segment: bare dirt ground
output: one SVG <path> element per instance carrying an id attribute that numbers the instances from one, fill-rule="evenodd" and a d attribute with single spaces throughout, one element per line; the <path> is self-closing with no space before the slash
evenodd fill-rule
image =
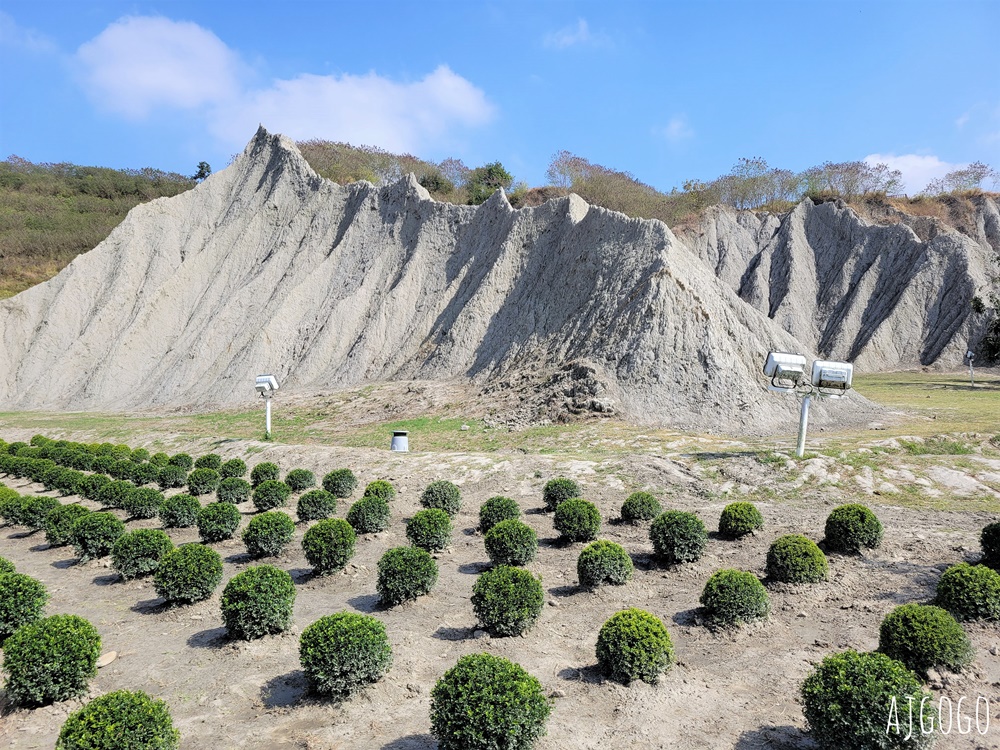
<path id="1" fill-rule="evenodd" d="M 287 634 L 244 643 L 227 640 L 218 608 L 224 582 L 252 564 L 238 538 L 213 545 L 226 560 L 223 583 L 211 598 L 196 605 L 165 608 L 148 579 L 122 583 L 104 560 L 77 565 L 69 548 L 47 548 L 42 534 L 0 527 L 0 554 L 45 584 L 52 597 L 46 613 L 76 613 L 92 621 L 102 634 L 102 650 L 118 656 L 92 680 L 91 697 L 120 688 L 144 690 L 168 703 L 186 748 L 369 748 L 411 750 L 436 747 L 429 723 L 430 689 L 461 655 L 484 650 L 516 661 L 538 677 L 554 702 L 547 735 L 538 748 L 811 748 L 798 698 L 800 683 L 819 659 L 839 649 L 875 649 L 882 617 L 899 603 L 929 600 L 941 571 L 951 564 L 979 559 L 978 531 L 1000 511 L 1000 450 L 983 435 L 963 437 L 974 452 L 960 456 L 919 456 L 900 449 L 898 440 L 873 440 L 849 453 L 795 460 L 731 442 L 718 452 L 685 449 L 660 455 L 629 451 L 589 461 L 570 455 L 525 454 L 516 450 L 395 454 L 372 448 L 336 448 L 229 441 L 214 449 L 225 457 L 278 461 L 283 471 L 301 466 L 321 474 L 347 465 L 365 482 L 386 477 L 398 488 L 390 531 L 360 538 L 355 557 L 342 574 L 314 579 L 301 552 L 302 524 L 285 556 L 265 560 L 290 572 L 297 585 L 294 626 Z M 886 527 L 883 547 L 860 557 L 830 555 L 831 580 L 814 586 L 769 585 L 773 612 L 766 623 L 729 632 L 712 632 L 700 624 L 698 599 L 706 579 L 720 567 L 742 568 L 763 576 L 767 547 L 779 535 L 796 532 L 820 541 L 826 516 L 836 504 L 859 500 L 872 506 Z M 514 497 L 541 540 L 538 557 L 527 569 L 541 576 L 547 602 L 538 623 L 523 638 L 478 637 L 469 598 L 475 577 L 489 562 L 476 526 L 479 505 L 496 493 Z M 383 680 L 341 705 L 309 697 L 298 661 L 298 635 L 318 617 L 343 610 L 373 614 L 385 623 L 394 649 L 394 666 Z M 432 594 L 391 610 L 379 608 L 375 586 L 377 560 L 387 548 L 406 544 L 405 522 L 419 507 L 419 493 L 434 479 L 450 479 L 462 488 L 464 506 L 456 519 L 452 546 L 439 555 L 440 579 Z M 652 560 L 647 527 L 615 524 L 622 501 L 634 489 L 651 489 L 667 507 L 695 511 L 713 532 L 724 504 L 743 497 L 757 501 L 768 524 L 761 534 L 736 542 L 711 537 L 705 557 L 693 564 L 663 569 Z M 604 517 L 601 537 L 623 544 L 637 564 L 630 583 L 586 593 L 577 587 L 576 560 L 583 544 L 561 545 L 540 499 L 545 481 L 560 474 L 576 478 Z M 668 624 L 678 661 L 656 686 L 603 681 L 596 668 L 595 641 L 602 622 L 629 605 L 648 609 Z M 994 724 L 987 735 L 942 736 L 938 748 L 1000 747 L 1000 661 L 995 624 L 967 624 L 977 654 L 972 667 L 963 675 L 945 675 L 931 684 L 936 696 L 989 699 Z M 64 718 L 84 701 L 74 700 L 35 710 L 8 710 L 0 718 L 0 746 L 20 749 L 52 747 Z M 173 449 L 199 455 L 209 448 L 178 436 Z M 197 540 L 196 529 L 169 530 L 175 544 Z M 40 486 L 0 477 L 23 493 L 40 493 Z M 31 432 L 10 430 L 4 439 L 27 439 Z M 159 525 L 154 521 L 129 521 L 129 528 Z M 245 523 L 254 508 L 241 505 Z"/>

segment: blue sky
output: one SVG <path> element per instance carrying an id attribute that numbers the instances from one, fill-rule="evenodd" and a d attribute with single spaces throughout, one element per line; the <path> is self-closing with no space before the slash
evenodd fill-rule
<path id="1" fill-rule="evenodd" d="M 539 186 L 553 154 L 564 149 L 667 190 L 689 178 L 710 179 L 727 172 L 740 157 L 762 156 L 772 166 L 800 170 L 823 162 L 869 158 L 902 169 L 909 193 L 915 193 L 934 177 L 978 159 L 1000 169 L 1000 4 L 994 0 L 851 0 L 832 3 L 701 0 L 688 2 L 451 1 L 397 2 L 129 0 L 0 0 L 0 159 L 13 153 L 33 161 L 62 161 L 116 167 L 154 167 L 191 174 L 202 159 L 221 169 L 247 142 L 259 123 L 297 139 L 321 138 L 373 145 L 437 161 L 452 155 L 472 167 L 499 159 L 518 179 Z"/>

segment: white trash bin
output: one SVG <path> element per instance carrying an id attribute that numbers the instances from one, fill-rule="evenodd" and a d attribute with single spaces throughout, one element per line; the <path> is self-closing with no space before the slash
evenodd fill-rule
<path id="1" fill-rule="evenodd" d="M 398 431 L 393 431 L 390 450 L 396 452 L 408 452 L 408 431 Z"/>

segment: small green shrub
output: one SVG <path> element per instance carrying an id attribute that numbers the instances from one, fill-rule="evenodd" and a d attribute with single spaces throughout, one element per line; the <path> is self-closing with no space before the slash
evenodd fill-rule
<path id="1" fill-rule="evenodd" d="M 164 452 L 157 452 L 150 456 L 149 463 L 159 467 L 163 467 L 169 465 L 169 456 Z"/>
<path id="2" fill-rule="evenodd" d="M 217 500 L 220 502 L 227 502 L 235 505 L 247 501 L 251 495 L 251 488 L 249 483 L 240 478 L 230 477 L 221 480 L 216 491 Z"/>
<path id="3" fill-rule="evenodd" d="M 48 594 L 43 584 L 30 576 L 14 572 L 0 573 L 0 644 L 21 626 L 39 619 L 48 600 Z"/>
<path id="4" fill-rule="evenodd" d="M 387 502 L 391 502 L 396 497 L 396 491 L 393 485 L 389 482 L 385 480 L 375 480 L 367 485 L 362 496 L 381 498 Z"/>
<path id="5" fill-rule="evenodd" d="M 194 466 L 195 469 L 210 469 L 218 472 L 221 468 L 222 462 L 221 456 L 217 454 L 207 454 L 200 457 L 195 461 Z"/>
<path id="6" fill-rule="evenodd" d="M 275 481 L 279 480 L 280 472 L 278 465 L 272 462 L 261 462 L 254 466 L 251 472 L 251 485 L 255 488 L 262 483 L 266 481 Z"/>
<path id="7" fill-rule="evenodd" d="M 4 656 L 3 669 L 7 676 L 5 689 L 9 700 L 15 705 L 26 706 L 43 705 L 82 695 L 87 691 L 89 681 L 97 674 L 96 662 L 100 652 L 101 639 L 93 625 L 82 617 L 64 614 L 51 616 L 23 625 L 3 643 Z"/>
<path id="8" fill-rule="evenodd" d="M 611 679 L 627 685 L 636 679 L 656 685 L 660 674 L 667 671 L 673 662 L 673 647 L 668 631 L 660 619 L 648 612 L 637 608 L 632 608 L 618 612 L 606 621 L 599 631 L 596 648 L 597 661 L 602 672 Z"/>
<path id="9" fill-rule="evenodd" d="M 970 565 L 966 563 L 960 563 L 945 570 L 937 584 L 935 604 L 950 612 L 959 621 L 981 619 L 994 621 L 1000 619 L 1000 574 L 985 565 Z"/>
<path id="10" fill-rule="evenodd" d="M 581 498 L 570 498 L 560 503 L 555 509 L 554 520 L 555 527 L 563 539 L 570 542 L 589 541 L 596 539 L 600 531 L 601 517 L 596 505 Z"/>
<path id="11" fill-rule="evenodd" d="M 302 545 L 305 556 L 317 575 L 325 575 L 342 570 L 355 552 L 356 536 L 353 526 L 342 519 L 326 519 L 320 521 L 307 530 L 303 537 Z"/>
<path id="12" fill-rule="evenodd" d="M 249 568 L 233 577 L 225 587 L 221 599 L 222 618 L 230 636 L 237 639 L 250 640 L 285 631 L 290 627 L 296 593 L 290 574 L 268 564 Z"/>
<path id="13" fill-rule="evenodd" d="M 707 545 L 708 537 L 707 531 L 702 521 L 693 513 L 682 511 L 665 511 L 651 523 L 649 534 L 656 556 L 664 563 L 670 565 L 694 562 L 700 559 Z"/>
<path id="14" fill-rule="evenodd" d="M 3 518 L 4 522 L 11 525 L 19 525 L 21 510 L 21 497 L 17 492 L 6 487 L 0 488 L 0 518 Z"/>
<path id="15" fill-rule="evenodd" d="M 357 533 L 378 533 L 389 528 L 391 517 L 391 511 L 389 505 L 382 497 L 366 495 L 351 505 L 346 516 L 347 520 Z"/>
<path id="16" fill-rule="evenodd" d="M 883 526 L 873 512 L 862 504 L 847 504 L 835 508 L 828 516 L 825 527 L 825 542 L 829 549 L 833 551 L 848 554 L 858 553 L 865 548 L 875 548 L 880 545 L 883 535 Z"/>
<path id="17" fill-rule="evenodd" d="M 157 483 L 162 490 L 182 487 L 186 485 L 188 480 L 188 473 L 181 467 L 172 465 L 169 465 L 158 468 L 158 474 Z"/>
<path id="18" fill-rule="evenodd" d="M 506 496 L 494 496 L 485 501 L 480 508 L 479 515 L 479 529 L 484 534 L 501 521 L 519 519 L 521 512 L 517 502 Z"/>
<path id="19" fill-rule="evenodd" d="M 960 673 L 973 659 L 973 650 L 969 637 L 952 615 L 945 610 L 935 606 L 911 603 L 897 607 L 885 617 L 881 624 L 878 651 L 900 662 L 918 674 L 926 678 L 928 670 L 945 668 Z"/>
<path id="20" fill-rule="evenodd" d="M 118 690 L 96 698 L 68 716 L 62 727 L 56 745 L 56 750 L 178 750 L 180 734 L 173 726 L 168 707 L 163 700 L 155 700 L 142 691 Z"/>
<path id="21" fill-rule="evenodd" d="M 980 537 L 980 542 L 983 555 L 982 563 L 994 568 L 1000 567 L 1000 522 L 995 522 L 989 524 L 982 529 Z"/>
<path id="22" fill-rule="evenodd" d="M 767 554 L 767 576 L 774 581 L 790 583 L 814 583 L 826 580 L 828 573 L 828 565 L 826 557 L 815 543 L 802 535 L 786 535 L 780 537 L 771 544 Z"/>
<path id="23" fill-rule="evenodd" d="M 72 528 L 70 540 L 78 557 L 82 561 L 100 558 L 110 554 L 113 544 L 126 531 L 125 526 L 117 517 L 107 512 L 93 512 L 79 518 Z"/>
<path id="24" fill-rule="evenodd" d="M 0 557 L 0 575 L 8 573 L 14 573 L 16 570 L 15 565 L 10 561 L 5 558 Z"/>
<path id="25" fill-rule="evenodd" d="M 317 489 L 304 493 L 299 499 L 296 506 L 296 514 L 300 522 L 324 519 L 335 515 L 337 508 L 337 498 L 330 492 L 321 489 Z"/>
<path id="26" fill-rule="evenodd" d="M 285 513 L 278 511 L 269 511 L 258 515 L 251 519 L 242 534 L 242 539 L 251 557 L 256 558 L 279 555 L 289 543 L 294 535 L 295 527 L 294 521 Z"/>
<path id="27" fill-rule="evenodd" d="M 485 653 L 464 655 L 439 681 L 431 691 L 431 728 L 441 750 L 529 750 L 544 733 L 551 707 L 539 681 L 517 664 L 500 657 Z"/>
<path id="28" fill-rule="evenodd" d="M 421 496 L 420 504 L 429 509 L 435 508 L 443 510 L 450 516 L 456 515 L 462 507 L 461 494 L 459 488 L 451 482 L 444 480 L 438 480 L 427 486 Z"/>
<path id="29" fill-rule="evenodd" d="M 323 477 L 322 483 L 323 489 L 340 499 L 349 498 L 357 486 L 358 480 L 350 469 L 343 468 L 330 472 Z"/>
<path id="30" fill-rule="evenodd" d="M 522 566 L 534 559 L 537 553 L 538 545 L 537 535 L 531 527 L 517 519 L 509 519 L 500 522 L 493 526 L 484 536 L 484 543 L 487 554 L 492 562 L 496 565 L 511 565 Z"/>
<path id="31" fill-rule="evenodd" d="M 418 547 L 398 547 L 385 551 L 378 564 L 377 590 L 383 605 L 391 607 L 429 593 L 437 582 L 438 570 L 436 563 L 427 551 Z"/>
<path id="32" fill-rule="evenodd" d="M 406 524 L 406 535 L 411 544 L 429 552 L 437 552 L 447 547 L 451 540 L 452 526 L 449 514 L 441 508 L 427 508 L 416 513 Z"/>
<path id="33" fill-rule="evenodd" d="M 252 496 L 254 505 L 258 511 L 265 511 L 285 506 L 291 494 L 291 490 L 286 483 L 276 480 L 265 480 L 254 487 Z"/>
<path id="34" fill-rule="evenodd" d="M 923 709 L 923 716 L 928 725 L 938 726 L 936 709 L 932 696 L 924 691 L 912 672 L 902 664 L 881 653 L 859 653 L 850 650 L 827 656 L 804 681 L 801 690 L 803 713 L 809 725 L 811 737 L 822 750 L 841 750 L 845 748 L 929 748 L 934 744 L 935 734 L 922 734 L 914 716 L 914 726 L 910 727 L 909 705 Z M 898 710 L 899 725 L 892 725 L 891 705 L 894 699 Z"/>
<path id="35" fill-rule="evenodd" d="M 574 481 L 567 478 L 560 477 L 549 480 L 545 485 L 543 489 L 543 500 L 547 511 L 554 511 L 560 503 L 568 499 L 581 496 L 582 492 L 578 484 Z"/>
<path id="36" fill-rule="evenodd" d="M 160 468 L 146 462 L 145 464 L 135 464 L 132 474 L 132 481 L 138 486 L 150 484 L 155 484 L 159 482 Z"/>
<path id="37" fill-rule="evenodd" d="M 198 468 L 191 472 L 187 479 L 188 493 L 194 496 L 198 496 L 210 494 L 216 491 L 220 482 L 220 476 L 218 472 L 212 469 L 204 468 Z"/>
<path id="38" fill-rule="evenodd" d="M 540 615 L 544 598 L 541 581 L 523 568 L 501 565 L 481 573 L 474 584 L 471 602 L 479 622 L 484 629 L 497 636 L 510 636 L 519 635 L 530 629 Z"/>
<path id="39" fill-rule="evenodd" d="M 624 522 L 635 524 L 652 520 L 662 513 L 662 506 L 655 496 L 650 493 L 640 491 L 631 494 L 624 502 L 621 508 L 621 518 Z"/>
<path id="40" fill-rule="evenodd" d="M 293 492 L 302 492 L 312 487 L 316 486 L 316 480 L 313 472 L 305 469 L 293 469 L 286 474 L 285 482 Z"/>
<path id="41" fill-rule="evenodd" d="M 580 586 L 587 588 L 593 588 L 602 584 L 623 585 L 631 578 L 634 568 L 632 560 L 624 548 L 617 544 L 606 540 L 599 540 L 591 543 L 582 550 L 578 558 L 577 569 Z"/>
<path id="42" fill-rule="evenodd" d="M 223 568 L 221 556 L 214 550 L 201 544 L 191 543 L 182 545 L 164 555 L 154 574 L 154 586 L 157 594 L 169 603 L 190 603 L 208 598 L 221 582 Z"/>
<path id="43" fill-rule="evenodd" d="M 202 507 L 197 513 L 196 523 L 198 528 L 200 538 L 203 543 L 213 543 L 232 538 L 240 524 L 241 515 L 237 507 L 229 503 L 215 502 Z"/>
<path id="44" fill-rule="evenodd" d="M 321 617 L 305 629 L 300 638 L 300 662 L 312 690 L 318 694 L 338 700 L 346 699 L 364 687 L 377 681 L 391 668 L 392 652 L 383 623 L 374 617 L 346 612 Z"/>
<path id="45" fill-rule="evenodd" d="M 129 497 L 137 488 L 130 482 L 123 480 L 115 480 L 107 483 L 99 490 L 96 501 L 104 507 L 111 508 L 123 509 Z"/>
<path id="46" fill-rule="evenodd" d="M 222 463 L 218 470 L 222 479 L 240 478 L 241 479 L 247 475 L 248 469 L 246 463 L 241 459 L 235 458 L 226 461 Z"/>
<path id="47" fill-rule="evenodd" d="M 769 595 L 761 582 L 753 573 L 730 569 L 724 569 L 716 572 L 710 577 L 701 594 L 700 601 L 704 608 L 705 619 L 710 625 L 720 627 L 731 627 L 766 618 L 770 610 Z"/>
<path id="48" fill-rule="evenodd" d="M 198 514 L 202 507 L 198 499 L 188 494 L 178 494 L 166 498 L 161 506 L 159 513 L 160 520 L 165 528 L 186 528 L 196 524 Z"/>
<path id="49" fill-rule="evenodd" d="M 77 494 L 79 490 L 80 484 L 86 476 L 83 472 L 74 469 L 66 468 L 60 471 L 53 483 L 53 489 L 57 490 L 64 496 Z"/>
<path id="50" fill-rule="evenodd" d="M 48 513 L 62 505 L 58 499 L 46 496 L 26 496 L 22 502 L 20 523 L 33 531 L 43 529 Z"/>
<path id="51" fill-rule="evenodd" d="M 173 549 L 173 543 L 164 531 L 157 529 L 136 529 L 125 533 L 116 540 L 111 550 L 112 566 L 124 579 L 132 579 L 155 571 L 162 557 Z"/>
<path id="52" fill-rule="evenodd" d="M 142 463 L 147 461 L 150 457 L 150 452 L 144 448 L 137 448 L 132 451 L 129 459 L 136 463 Z"/>
<path id="53" fill-rule="evenodd" d="M 764 527 L 764 519 L 762 514 L 753 503 L 742 501 L 728 504 L 723 510 L 719 522 L 719 534 L 723 537 L 729 539 L 738 539 Z"/>
<path id="54" fill-rule="evenodd" d="M 134 474 L 134 470 L 136 466 L 133 462 L 126 458 L 116 461 L 112 464 L 108 473 L 113 478 L 117 480 L 123 480 L 132 481 Z"/>
<path id="55" fill-rule="evenodd" d="M 157 517 L 164 501 L 164 497 L 162 493 L 151 488 L 138 488 L 126 497 L 124 508 L 131 518 L 140 519 L 147 519 Z"/>
<path id="56" fill-rule="evenodd" d="M 188 454 L 180 453 L 170 457 L 168 464 L 179 467 L 186 472 L 190 472 L 194 466 L 194 459 Z"/>

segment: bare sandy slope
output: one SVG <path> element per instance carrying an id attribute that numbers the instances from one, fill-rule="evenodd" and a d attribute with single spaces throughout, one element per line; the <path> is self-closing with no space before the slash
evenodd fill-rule
<path id="1" fill-rule="evenodd" d="M 389 532 L 359 539 L 356 556 L 343 574 L 313 579 L 300 550 L 301 526 L 286 557 L 267 560 L 292 573 L 298 591 L 292 632 L 248 643 L 227 641 L 220 621 L 218 595 L 189 607 L 163 608 L 148 579 L 122 584 L 101 560 L 78 566 L 67 548 L 47 549 L 40 534 L 25 536 L 20 529 L 0 528 L 0 554 L 45 583 L 52 597 L 48 613 L 73 612 L 90 619 L 102 633 L 103 651 L 118 651 L 118 658 L 93 680 L 91 696 L 121 688 L 142 689 L 167 701 L 187 748 L 434 748 L 429 721 L 429 690 L 461 655 L 485 650 L 517 661 L 540 679 L 555 704 L 541 748 L 809 748 L 797 692 L 813 663 L 837 649 L 874 649 L 881 618 L 897 604 L 929 599 L 941 571 L 949 564 L 978 558 L 978 530 L 996 517 L 990 512 L 914 510 L 885 504 L 873 493 L 901 471 L 930 472 L 903 455 L 874 471 L 823 456 L 790 469 L 749 454 L 626 455 L 598 462 L 520 454 L 391 454 L 385 451 L 272 446 L 259 453 L 260 444 L 227 444 L 225 454 L 324 471 L 350 465 L 363 481 L 390 478 L 399 489 Z M 769 586 L 773 612 L 766 624 L 715 634 L 698 623 L 698 596 L 711 572 L 727 566 L 763 574 L 767 546 L 778 535 L 796 531 L 820 540 L 826 515 L 835 504 L 859 498 L 872 505 L 886 526 L 885 545 L 864 557 L 831 556 L 831 581 L 811 587 Z M 537 560 L 527 567 L 541 576 L 547 600 L 540 620 L 524 638 L 475 638 L 476 623 L 469 599 L 473 582 L 488 561 L 476 527 L 479 504 L 501 492 L 515 498 L 542 541 Z M 371 613 L 385 622 L 395 653 L 394 667 L 382 681 L 340 706 L 307 697 L 297 657 L 298 634 L 319 616 L 343 610 Z M 419 508 L 419 492 L 439 477 L 461 484 L 464 504 L 450 548 L 438 556 L 440 581 L 432 594 L 400 608 L 381 610 L 375 590 L 376 563 L 385 549 L 406 543 L 403 522 Z M 763 533 L 738 543 L 711 538 L 706 555 L 697 563 L 666 570 L 653 563 L 646 528 L 612 524 L 626 495 L 639 487 L 654 490 L 668 508 L 695 510 L 713 531 L 724 503 L 743 495 L 757 500 L 768 523 Z M 576 477 L 606 519 L 601 536 L 623 544 L 637 562 L 633 581 L 587 594 L 577 588 L 575 564 L 582 545 L 559 546 L 550 515 L 541 512 L 541 487 L 547 479 L 560 474 Z M 673 638 L 678 662 L 658 685 L 622 686 L 599 677 L 594 650 L 598 628 L 611 614 L 627 606 L 640 606 L 663 618 Z M 995 626 L 972 624 L 967 627 L 977 652 L 969 672 L 935 683 L 935 694 L 952 698 L 984 696 L 1000 708 L 1000 667 Z M 16 748 L 50 748 L 65 716 L 82 702 L 68 701 L 51 707 L 7 713 L 0 722 L 0 745 Z M 994 508 L 1000 484 L 1000 461 L 987 450 L 956 471 L 968 480 L 962 489 L 928 480 L 940 497 L 968 497 L 968 506 Z M 240 541 L 214 544 L 225 560 L 225 580 L 250 565 Z M 989 736 L 944 737 L 939 748 L 997 747 L 1000 720 Z M 195 530 L 170 530 L 175 543 L 196 540 Z M 12 482 L 26 493 L 40 488 Z"/>

